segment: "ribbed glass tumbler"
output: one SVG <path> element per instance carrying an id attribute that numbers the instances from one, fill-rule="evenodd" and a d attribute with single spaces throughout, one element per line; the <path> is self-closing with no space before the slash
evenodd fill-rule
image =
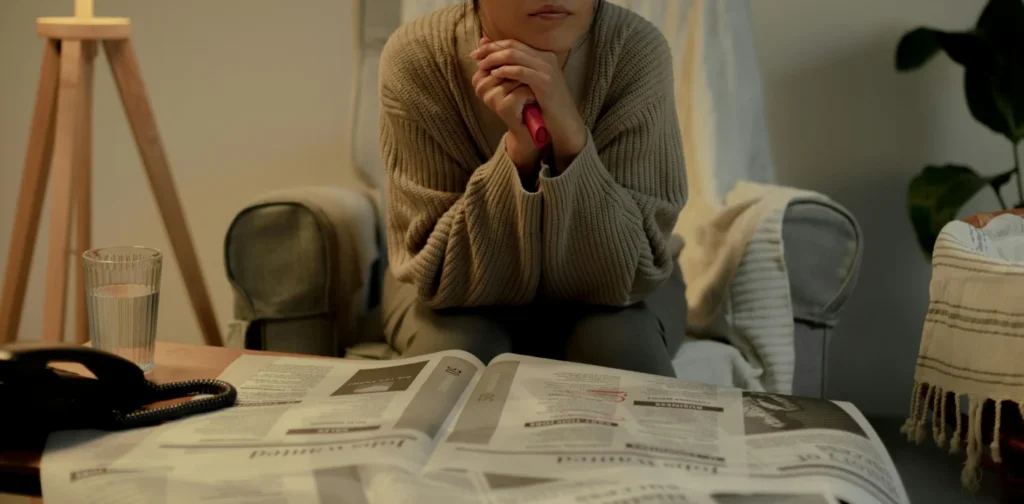
<path id="1" fill-rule="evenodd" d="M 94 348 L 117 354 L 137 364 L 145 372 L 151 371 L 154 363 L 154 356 L 162 262 L 162 253 L 156 249 L 131 246 L 122 246 L 89 250 L 83 254 L 83 263 L 91 341 Z"/>

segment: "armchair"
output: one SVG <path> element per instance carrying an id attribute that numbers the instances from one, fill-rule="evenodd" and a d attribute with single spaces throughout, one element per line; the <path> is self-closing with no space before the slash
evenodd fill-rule
<path id="1" fill-rule="evenodd" d="M 262 195 L 238 213 L 227 231 L 224 248 L 227 274 L 235 292 L 235 316 L 246 348 L 379 359 L 396 357 L 396 352 L 383 341 L 379 310 L 382 275 L 388 264 L 382 223 L 386 217 L 383 193 L 386 182 L 378 145 L 377 64 L 388 35 L 403 22 L 454 0 L 354 0 L 357 61 L 353 107 L 352 169 L 357 170 L 361 187 L 294 187 Z M 737 32 L 749 15 L 747 3 L 706 0 L 663 2 L 644 0 L 607 0 L 635 9 L 663 29 L 676 55 L 701 55 L 700 69 L 687 62 L 677 63 L 678 97 L 691 189 L 691 199 L 677 229 L 686 240 L 699 230 L 696 214 L 722 208 L 725 192 L 741 179 L 772 184 L 773 170 L 762 125 L 758 68 L 754 58 L 725 57 L 728 50 L 753 54 L 751 35 Z M 829 341 L 841 307 L 855 283 L 861 254 L 861 235 L 856 220 L 839 206 L 823 198 L 794 201 L 786 206 L 779 222 L 763 222 L 759 226 L 780 226 L 788 302 L 786 314 L 792 318 L 793 385 L 790 393 L 818 397 L 824 395 Z M 734 88 L 701 103 L 695 82 L 705 72 L 726 70 L 755 87 L 739 94 Z M 727 305 L 715 335 L 722 346 L 742 336 L 742 323 Z M 776 296 L 752 283 L 731 298 Z M 700 345 L 684 344 L 677 360 L 681 364 L 709 345 L 703 340 Z M 760 360 L 759 350 L 738 345 L 747 360 Z M 757 244 L 752 242 L 740 266 L 755 260 Z"/>

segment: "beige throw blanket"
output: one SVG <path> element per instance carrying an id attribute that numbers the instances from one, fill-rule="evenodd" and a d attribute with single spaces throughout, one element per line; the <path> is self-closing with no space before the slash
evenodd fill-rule
<path id="1" fill-rule="evenodd" d="M 1002 407 L 1018 407 L 1024 399 L 1024 217 L 1007 214 L 996 217 L 979 228 L 962 221 L 955 221 L 946 225 L 939 237 L 933 253 L 929 308 L 925 320 L 916 371 L 909 417 L 902 430 L 911 441 L 921 442 L 926 438 L 930 427 L 935 442 L 942 448 L 949 439 L 951 453 L 960 452 L 962 434 L 966 433 L 966 462 L 961 477 L 963 485 L 972 490 L 978 488 L 983 447 L 982 407 L 986 401 L 995 401 L 994 441 L 988 445 L 993 462 L 1000 462 L 999 436 Z M 959 412 L 962 398 L 968 398 L 966 426 L 958 413 L 955 423 L 947 426 L 946 415 Z"/>
<path id="2" fill-rule="evenodd" d="M 688 331 L 698 336 L 726 337 L 732 345 L 739 349 L 761 379 L 764 389 L 773 392 L 791 394 L 795 368 L 794 324 L 788 273 L 785 262 L 782 229 L 785 210 L 793 202 L 810 200 L 831 204 L 831 200 L 818 193 L 779 186 L 740 181 L 726 196 L 725 204 L 721 210 L 698 222 L 694 229 L 687 235 L 680 262 L 687 286 L 688 316 Z M 680 222 L 679 233 L 687 223 Z"/>

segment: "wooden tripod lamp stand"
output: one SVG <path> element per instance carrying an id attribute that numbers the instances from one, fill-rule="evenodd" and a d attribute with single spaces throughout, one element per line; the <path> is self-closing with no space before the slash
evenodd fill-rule
<path id="1" fill-rule="evenodd" d="M 93 0 L 75 0 L 75 17 L 38 18 L 37 31 L 46 41 L 5 276 L 5 282 L 0 303 L 0 345 L 16 339 L 46 188 L 52 167 L 53 177 L 42 341 L 55 344 L 63 340 L 68 274 L 67 260 L 72 212 L 74 208 L 76 241 L 73 263 L 77 272 L 75 339 L 79 344 L 88 341 L 89 334 L 81 256 L 91 245 L 91 128 L 94 61 L 99 44 L 103 46 L 152 189 L 206 344 L 223 346 L 212 306 L 157 128 L 155 119 L 142 79 L 139 65 L 131 38 L 131 24 L 128 18 L 93 17 Z"/>

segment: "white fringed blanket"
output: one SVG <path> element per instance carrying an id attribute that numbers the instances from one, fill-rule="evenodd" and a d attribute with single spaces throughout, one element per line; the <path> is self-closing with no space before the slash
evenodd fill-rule
<path id="1" fill-rule="evenodd" d="M 1004 213 L 977 227 L 962 221 L 954 221 L 945 226 L 937 241 L 933 254 L 930 299 L 917 362 L 910 415 L 902 430 L 911 441 L 921 442 L 926 438 L 930 427 L 935 442 L 941 447 L 949 440 L 951 454 L 961 451 L 961 434 L 966 434 L 966 461 L 961 478 L 965 488 L 976 489 L 979 483 L 981 458 L 984 452 L 981 407 L 988 401 L 995 401 L 994 441 L 988 445 L 993 462 L 1001 462 L 999 446 L 1000 417 L 1004 406 L 1018 408 L 1024 398 L 1024 217 Z M 946 413 L 960 412 L 959 404 L 965 397 L 968 405 L 966 426 L 958 414 L 955 425 L 946 426 Z"/>

